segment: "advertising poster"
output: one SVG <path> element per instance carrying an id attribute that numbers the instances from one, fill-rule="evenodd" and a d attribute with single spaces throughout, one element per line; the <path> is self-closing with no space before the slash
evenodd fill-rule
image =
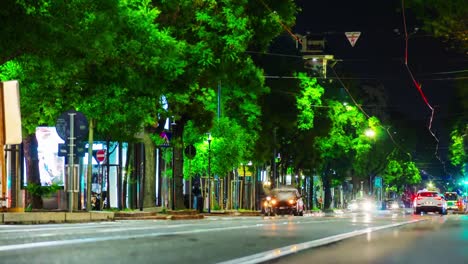
<path id="1" fill-rule="evenodd" d="M 39 168 L 41 183 L 41 185 L 46 186 L 50 185 L 53 183 L 63 186 L 64 183 L 65 171 L 64 157 L 58 157 L 58 144 L 65 142 L 58 136 L 55 127 L 37 127 L 36 130 L 36 136 L 38 143 L 38 150 Z"/>

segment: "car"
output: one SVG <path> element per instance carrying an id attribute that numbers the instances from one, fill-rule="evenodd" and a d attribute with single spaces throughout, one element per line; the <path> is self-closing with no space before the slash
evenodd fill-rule
<path id="1" fill-rule="evenodd" d="M 274 188 L 271 192 L 271 201 L 270 203 L 272 207 L 274 214 L 285 215 L 290 215 L 303 216 L 305 208 L 304 203 L 300 194 L 296 188 L 290 187 L 280 187 Z"/>
<path id="2" fill-rule="evenodd" d="M 348 205 L 347 208 L 349 211 L 356 212 L 367 212 L 372 211 L 377 209 L 377 207 L 376 202 L 370 199 L 362 198 L 358 198 L 360 199 L 351 200 Z"/>
<path id="3" fill-rule="evenodd" d="M 395 210 L 403 208 L 405 208 L 405 203 L 404 205 L 403 201 L 397 199 L 395 200 L 390 199 L 385 201 L 386 209 L 389 210 Z"/>
<path id="4" fill-rule="evenodd" d="M 447 203 L 447 210 L 451 210 L 458 211 L 459 209 L 459 197 L 457 192 L 445 192 L 444 195 L 445 199 Z"/>
<path id="5" fill-rule="evenodd" d="M 418 191 L 414 199 L 413 204 L 413 213 L 416 214 L 431 212 L 437 212 L 442 215 L 447 214 L 447 203 L 443 196 L 439 192 L 435 191 L 428 191 L 424 190 L 422 191 Z"/>

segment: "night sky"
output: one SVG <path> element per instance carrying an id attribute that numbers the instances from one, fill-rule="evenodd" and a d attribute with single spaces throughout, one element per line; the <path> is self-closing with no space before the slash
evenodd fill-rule
<path id="1" fill-rule="evenodd" d="M 328 54 L 333 54 L 335 58 L 341 60 L 336 66 L 338 75 L 346 73 L 355 77 L 357 81 L 374 81 L 382 84 L 388 97 L 387 112 L 393 116 L 402 116 L 413 123 L 410 130 L 418 135 L 419 140 L 417 149 L 412 150 L 419 167 L 436 177 L 447 177 L 444 166 L 435 156 L 436 140 L 431 135 L 428 127 L 431 111 L 425 103 L 414 84 L 404 63 L 404 52 L 405 48 L 403 18 L 400 11 L 401 1 L 370 1 L 366 0 L 356 1 L 321 1 L 297 0 L 296 2 L 302 9 L 292 30 L 296 34 L 304 35 L 308 32 L 314 35 L 323 35 L 327 42 L 326 50 Z M 451 79 L 452 75 L 445 73 L 465 69 L 466 59 L 463 55 L 447 49 L 445 44 L 429 34 L 415 28 L 422 27 L 407 10 L 406 17 L 407 29 L 410 34 L 408 64 L 416 80 L 422 84 L 422 88 L 431 106 L 436 108 L 432 129 L 440 141 L 438 154 L 442 161 L 448 163 L 447 151 L 449 142 L 449 134 L 454 117 L 464 113 L 457 112 L 454 106 L 456 101 L 454 83 Z M 360 31 L 361 35 L 353 48 L 350 44 L 343 33 L 348 31 Z"/>

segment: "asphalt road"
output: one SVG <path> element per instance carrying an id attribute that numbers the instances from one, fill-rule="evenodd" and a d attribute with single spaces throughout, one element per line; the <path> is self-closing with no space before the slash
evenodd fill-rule
<path id="1" fill-rule="evenodd" d="M 331 263 L 337 264 L 342 263 L 395 263 L 402 264 L 406 263 L 417 264 L 422 263 L 426 264 L 457 263 L 468 263 L 468 215 L 457 215 L 441 216 L 433 214 L 413 217 L 425 220 L 414 224 L 372 233 L 352 238 L 325 246 L 305 251 L 272 261 L 267 262 L 280 264 L 285 263 Z"/>
<path id="2" fill-rule="evenodd" d="M 404 263 L 412 247 L 417 247 L 421 256 L 433 252 L 431 249 L 440 245 L 448 250 L 458 250 L 457 243 L 465 243 L 468 238 L 468 221 L 465 216 L 414 216 L 401 213 L 380 212 L 375 214 L 346 214 L 335 217 L 314 216 L 294 217 L 210 217 L 201 220 L 179 221 L 153 220 L 104 222 L 100 223 L 40 225 L 0 226 L 0 263 L 179 263 L 257 263 L 263 261 L 278 263 L 311 263 L 311 258 L 319 261 L 313 263 L 387 263 L 379 261 L 381 256 L 390 256 L 379 252 L 386 252 L 386 246 L 392 244 L 398 255 L 387 259 L 392 263 Z M 464 251 L 460 251 L 458 257 L 465 257 Z M 460 231 L 464 234 L 464 240 L 460 240 Z M 450 243 L 443 242 L 439 239 L 447 239 Z M 278 260 L 270 260 L 280 256 L 284 256 Z M 349 258 L 350 254 L 356 258 Z M 418 261 L 410 263 L 422 263 Z"/>

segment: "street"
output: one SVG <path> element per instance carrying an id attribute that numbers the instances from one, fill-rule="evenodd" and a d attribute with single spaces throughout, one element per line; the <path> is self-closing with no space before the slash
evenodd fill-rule
<path id="1" fill-rule="evenodd" d="M 315 263 L 438 263 L 449 259 L 460 263 L 468 258 L 468 253 L 462 250 L 468 245 L 468 217 L 464 215 L 452 215 L 442 216 L 435 214 L 416 216 L 402 212 L 381 211 L 370 214 L 360 213 L 344 213 L 332 217 L 326 216 L 307 215 L 303 217 L 284 216 L 268 217 L 240 217 L 210 216 L 200 220 L 175 221 L 155 220 L 141 220 L 72 224 L 28 225 L 0 225 L 0 263 L 195 263 L 309 263 L 313 259 Z"/>

